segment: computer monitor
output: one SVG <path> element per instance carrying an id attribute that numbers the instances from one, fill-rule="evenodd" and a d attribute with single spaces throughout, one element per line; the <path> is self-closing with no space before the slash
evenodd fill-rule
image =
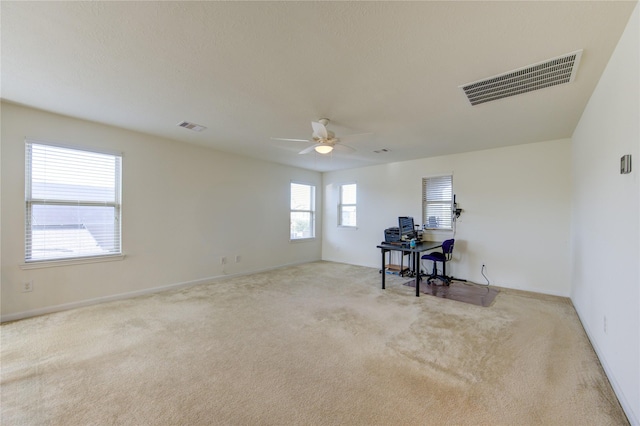
<path id="1" fill-rule="evenodd" d="M 414 222 L 413 217 L 398 217 L 400 235 L 401 237 L 414 238 L 415 236 Z"/>

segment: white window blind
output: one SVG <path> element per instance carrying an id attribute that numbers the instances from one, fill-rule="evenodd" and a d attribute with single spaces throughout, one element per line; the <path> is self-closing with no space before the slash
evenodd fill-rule
<path id="1" fill-rule="evenodd" d="M 305 184 L 291 183 L 290 192 L 291 209 L 290 216 L 290 240 L 313 238 L 315 237 L 315 186 Z"/>
<path id="2" fill-rule="evenodd" d="M 26 162 L 25 199 L 26 203 L 25 262 L 121 254 L 121 156 L 27 141 L 25 156 Z"/>
<path id="3" fill-rule="evenodd" d="M 357 227 L 357 207 L 356 203 L 357 195 L 357 185 L 355 184 L 345 184 L 340 186 L 339 222 L 339 225 L 345 227 Z"/>
<path id="4" fill-rule="evenodd" d="M 452 189 L 452 175 L 435 177 L 423 178 L 422 185 L 423 207 L 423 222 L 426 229 L 452 229 L 453 190 Z"/>

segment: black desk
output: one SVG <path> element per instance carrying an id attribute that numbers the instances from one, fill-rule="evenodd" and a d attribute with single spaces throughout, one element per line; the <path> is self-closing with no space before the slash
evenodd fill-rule
<path id="1" fill-rule="evenodd" d="M 382 278 L 382 289 L 385 289 L 385 253 L 393 251 L 409 252 L 411 255 L 413 272 L 415 273 L 415 279 L 416 297 L 419 297 L 421 276 L 420 272 L 419 263 L 421 253 L 441 247 L 443 243 L 432 241 L 424 241 L 417 243 L 415 249 L 408 246 L 397 245 L 386 243 L 382 243 L 376 247 L 381 249 L 382 259 L 382 266 L 381 270 Z"/>

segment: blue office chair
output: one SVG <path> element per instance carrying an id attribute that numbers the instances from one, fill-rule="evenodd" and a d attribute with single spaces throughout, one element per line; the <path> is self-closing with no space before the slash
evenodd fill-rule
<path id="1" fill-rule="evenodd" d="M 432 274 L 428 276 L 427 281 L 428 284 L 431 284 L 431 281 L 435 279 L 441 279 L 446 285 L 450 285 L 451 280 L 446 274 L 446 262 L 451 261 L 454 244 L 454 239 L 450 239 L 444 241 L 442 245 L 442 252 L 432 252 L 422 256 L 421 259 L 433 261 L 433 269 Z M 437 262 L 442 262 L 443 265 L 442 270 L 442 275 L 437 275 Z"/>

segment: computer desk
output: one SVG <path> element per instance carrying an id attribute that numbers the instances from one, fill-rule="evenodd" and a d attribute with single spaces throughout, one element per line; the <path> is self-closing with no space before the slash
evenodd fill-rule
<path id="1" fill-rule="evenodd" d="M 382 280 L 382 289 L 385 289 L 385 256 L 387 252 L 398 251 L 410 253 L 412 261 L 412 269 L 415 275 L 415 279 L 416 297 L 419 297 L 420 293 L 420 285 L 421 277 L 419 265 L 419 261 L 421 253 L 435 249 L 442 246 L 442 242 L 430 241 L 421 241 L 416 244 L 415 248 L 383 242 L 376 247 L 381 249 L 382 266 L 381 270 Z"/>

